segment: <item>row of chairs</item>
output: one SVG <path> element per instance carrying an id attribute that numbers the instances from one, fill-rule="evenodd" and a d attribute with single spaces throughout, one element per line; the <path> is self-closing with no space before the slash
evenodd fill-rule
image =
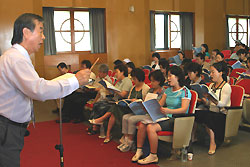
<path id="1" fill-rule="evenodd" d="M 173 143 L 172 145 L 173 149 L 182 149 L 188 147 L 191 139 L 191 136 L 194 122 L 194 118 L 195 108 L 197 102 L 198 96 L 196 92 L 192 90 L 191 91 L 192 97 L 190 102 L 189 113 L 187 116 L 183 117 L 179 117 L 175 119 L 173 132 L 171 131 L 162 131 L 158 132 L 158 139 L 164 141 Z M 240 86 L 234 85 L 231 86 L 232 89 L 231 98 L 231 107 L 228 108 L 228 112 L 226 117 L 225 134 L 225 141 L 227 141 L 232 137 L 237 135 L 242 115 L 242 105 L 244 93 L 244 88 Z"/>

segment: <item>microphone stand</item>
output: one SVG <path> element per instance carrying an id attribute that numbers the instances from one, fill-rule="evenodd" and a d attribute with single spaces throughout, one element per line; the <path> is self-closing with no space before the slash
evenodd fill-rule
<path id="1" fill-rule="evenodd" d="M 60 157 L 60 167 L 64 167 L 64 163 L 63 150 L 64 152 L 62 141 L 62 114 L 61 109 L 62 111 L 61 102 L 61 97 L 59 100 L 59 115 L 60 125 L 59 123 L 60 129 L 60 144 L 55 146 L 55 149 L 59 151 Z"/>

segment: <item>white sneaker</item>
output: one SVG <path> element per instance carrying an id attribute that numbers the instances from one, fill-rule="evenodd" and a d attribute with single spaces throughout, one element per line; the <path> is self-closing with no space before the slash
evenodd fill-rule
<path id="1" fill-rule="evenodd" d="M 120 151 L 123 152 L 128 152 L 130 150 L 131 146 L 126 144 L 124 144 L 123 147 L 120 148 Z"/>
<path id="2" fill-rule="evenodd" d="M 126 144 L 122 143 L 116 147 L 118 148 L 116 149 L 120 149 L 119 150 Z"/>
<path id="3" fill-rule="evenodd" d="M 136 152 L 136 154 L 132 157 L 131 161 L 133 162 L 137 162 L 143 154 L 143 152 L 141 150 L 140 152 Z"/>
<path id="4" fill-rule="evenodd" d="M 137 161 L 138 164 L 143 164 L 141 165 L 147 164 L 158 163 L 158 157 L 156 156 L 152 156 L 150 153 L 150 155 L 143 159 Z"/>

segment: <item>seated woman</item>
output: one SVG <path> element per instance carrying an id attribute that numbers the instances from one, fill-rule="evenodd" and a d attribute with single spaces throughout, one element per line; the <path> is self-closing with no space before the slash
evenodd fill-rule
<path id="1" fill-rule="evenodd" d="M 134 68 L 135 70 L 135 66 L 133 62 L 129 62 L 125 65 L 128 67 L 128 79 L 129 77 L 132 81 L 131 73 Z"/>
<path id="2" fill-rule="evenodd" d="M 225 123 L 227 110 L 223 107 L 229 107 L 231 104 L 231 87 L 227 82 L 227 68 L 226 63 L 222 62 L 217 62 L 219 63 L 214 63 L 211 67 L 211 74 L 210 72 L 211 79 L 213 83 L 209 85 L 209 88 L 215 93 L 218 98 L 218 100 L 216 100 L 207 94 L 206 96 L 209 100 L 203 102 L 209 105 L 209 110 L 206 110 L 202 111 L 198 110 L 195 114 L 195 120 L 196 122 L 201 124 L 205 124 L 206 128 L 207 131 L 210 137 L 210 145 L 208 153 L 209 155 L 213 155 L 215 153 L 216 147 L 223 143 L 224 139 L 225 129 Z"/>
<path id="3" fill-rule="evenodd" d="M 160 54 L 156 52 L 155 51 L 152 55 L 152 61 L 150 67 L 151 65 L 152 70 L 156 70 L 160 69 L 159 62 L 160 58 Z"/>
<path id="4" fill-rule="evenodd" d="M 95 103 L 93 107 L 93 111 L 92 111 L 90 119 L 90 123 L 97 125 L 100 125 L 103 121 L 104 120 L 103 117 L 108 115 L 110 114 L 106 112 L 114 105 L 114 103 L 110 103 L 110 101 L 117 101 L 124 98 L 127 98 L 130 90 L 132 86 L 132 84 L 131 80 L 127 77 L 128 75 L 128 71 L 127 67 L 123 64 L 122 64 L 115 66 L 116 78 L 119 80 L 118 81 L 115 85 L 116 88 L 120 90 L 120 92 L 116 91 L 113 98 L 106 99 Z"/>
<path id="5" fill-rule="evenodd" d="M 201 50 L 202 48 L 201 53 L 203 53 L 205 56 L 205 60 L 210 59 L 210 56 L 208 46 L 207 44 L 201 44 Z"/>
<path id="6" fill-rule="evenodd" d="M 136 131 L 136 125 L 138 122 L 149 118 L 149 117 L 145 112 L 145 115 L 135 115 L 131 113 L 123 116 L 122 123 L 122 130 L 123 136 L 120 141 L 121 143 L 117 148 L 122 152 L 126 152 L 130 150 L 134 142 L 133 139 L 134 139 L 134 135 Z M 148 93 L 153 93 L 158 95 L 157 98 L 158 102 L 161 99 L 163 94 L 164 94 L 165 90 L 163 87 L 165 79 L 163 73 L 159 70 L 157 70 L 150 73 L 149 77 L 151 81 L 151 84 L 152 88 L 150 88 Z M 139 79 L 134 79 L 137 80 Z"/>
<path id="7" fill-rule="evenodd" d="M 161 108 L 161 112 L 166 115 L 166 119 L 155 123 L 146 124 L 142 123 L 139 126 L 137 137 L 137 149 L 136 154 L 132 157 L 132 162 L 136 162 L 136 161 L 140 164 L 147 164 L 154 163 L 158 162 L 157 151 L 158 144 L 158 140 L 157 131 L 172 131 L 174 124 L 174 119 L 171 115 L 176 114 L 187 113 L 191 97 L 191 93 L 190 93 L 189 89 L 184 86 L 185 82 L 184 76 L 183 72 L 180 67 L 176 66 L 168 68 L 168 80 L 170 87 L 166 89 L 165 93 L 164 93 L 162 98 L 159 102 L 161 106 L 162 106 L 166 103 L 167 107 L 163 107 Z M 146 158 L 139 160 L 143 153 L 142 148 L 147 134 L 149 140 L 150 146 L 150 154 Z"/>

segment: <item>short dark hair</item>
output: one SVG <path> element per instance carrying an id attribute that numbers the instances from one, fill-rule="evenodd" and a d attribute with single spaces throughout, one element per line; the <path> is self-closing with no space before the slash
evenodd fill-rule
<path id="1" fill-rule="evenodd" d="M 67 65 L 63 62 L 62 62 L 58 64 L 57 67 L 58 69 L 59 67 L 68 69 Z"/>
<path id="2" fill-rule="evenodd" d="M 126 63 L 127 67 L 131 68 L 132 70 L 135 69 L 135 66 L 133 62 L 130 62 Z"/>
<path id="3" fill-rule="evenodd" d="M 120 72 L 124 72 L 124 76 L 127 77 L 128 77 L 128 70 L 127 66 L 123 64 L 118 64 L 120 65 L 116 65 L 114 68 L 114 69 L 118 69 Z"/>
<path id="4" fill-rule="evenodd" d="M 189 72 L 195 72 L 193 73 L 197 72 L 197 75 L 199 78 L 202 73 L 202 66 L 195 62 L 192 62 L 188 64 L 186 69 L 188 73 Z"/>
<path id="5" fill-rule="evenodd" d="M 113 63 L 115 66 L 120 64 L 124 64 L 122 63 L 124 62 L 118 59 L 113 62 Z"/>
<path id="6" fill-rule="evenodd" d="M 209 52 L 208 45 L 206 44 L 201 44 L 201 47 L 202 45 L 205 49 L 205 52 Z"/>
<path id="7" fill-rule="evenodd" d="M 181 49 L 180 51 L 179 49 L 178 54 L 180 53 L 184 56 L 182 57 L 185 58 L 185 54 Z"/>
<path id="8" fill-rule="evenodd" d="M 192 61 L 193 60 L 187 58 L 183 60 L 181 64 L 182 65 L 186 66 L 184 65 L 192 62 Z"/>
<path id="9" fill-rule="evenodd" d="M 236 52 L 236 53 L 238 56 L 242 54 L 246 54 L 246 50 L 245 49 L 241 49 Z"/>
<path id="10" fill-rule="evenodd" d="M 149 78 L 151 81 L 151 76 L 154 80 L 158 81 L 160 86 L 163 86 L 165 81 L 165 78 L 163 74 L 160 70 L 156 70 L 152 72 L 149 74 Z"/>
<path id="11" fill-rule="evenodd" d="M 224 60 L 224 54 L 220 52 L 219 52 L 215 55 L 220 55 L 222 59 L 223 58 Z"/>
<path id="12" fill-rule="evenodd" d="M 161 68 L 168 69 L 169 67 L 169 61 L 165 59 L 160 59 L 159 64 L 161 66 L 163 67 Z"/>
<path id="13" fill-rule="evenodd" d="M 200 57 L 200 59 L 205 61 L 205 54 L 201 53 L 198 53 L 196 56 L 196 57 Z"/>
<path id="14" fill-rule="evenodd" d="M 220 52 L 219 49 L 213 49 L 212 52 L 216 52 L 216 55 Z"/>
<path id="15" fill-rule="evenodd" d="M 227 81 L 228 68 L 227 64 L 223 61 L 215 63 L 212 65 L 218 72 L 222 72 L 222 77 L 224 81 Z"/>
<path id="16" fill-rule="evenodd" d="M 160 54 L 158 52 L 154 52 L 152 55 L 152 57 L 156 57 L 159 61 L 160 59 Z"/>
<path id="17" fill-rule="evenodd" d="M 91 67 L 92 66 L 90 61 L 88 60 L 84 60 L 80 63 L 83 65 L 84 63 L 89 70 Z"/>
<path id="18" fill-rule="evenodd" d="M 137 79 L 139 82 L 143 82 L 145 79 L 145 74 L 143 70 L 139 68 L 136 68 L 131 71 L 131 76 L 137 78 Z"/>
<path id="19" fill-rule="evenodd" d="M 39 20 L 37 21 L 42 22 L 44 21 L 42 17 L 38 15 L 30 13 L 24 13 L 15 20 L 14 24 L 13 37 L 11 41 L 12 46 L 13 45 L 17 43 L 20 44 L 23 40 L 23 30 L 24 28 L 28 28 L 32 32 L 34 31 L 36 24 L 35 26 L 34 20 Z"/>
<path id="20" fill-rule="evenodd" d="M 186 83 L 185 82 L 185 78 L 184 73 L 180 67 L 178 66 L 173 66 L 169 68 L 167 72 L 167 73 L 170 72 L 171 74 L 176 76 L 177 78 L 178 76 L 178 81 L 180 87 L 181 85 L 181 87 L 185 85 Z"/>

